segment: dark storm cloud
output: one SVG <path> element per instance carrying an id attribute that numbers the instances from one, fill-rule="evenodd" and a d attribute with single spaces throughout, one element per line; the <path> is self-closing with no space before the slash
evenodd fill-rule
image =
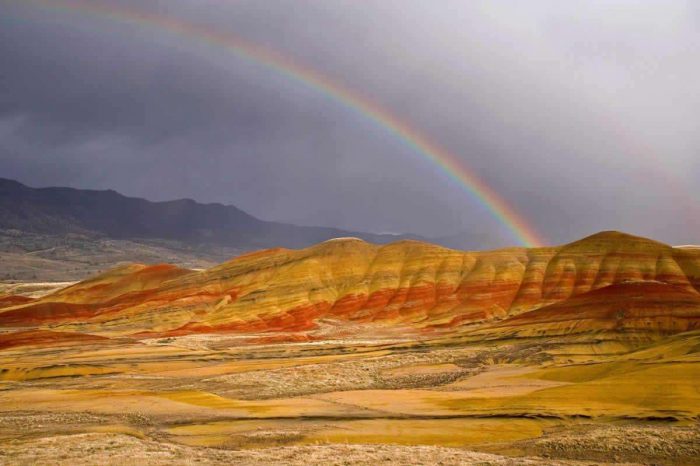
<path id="1" fill-rule="evenodd" d="M 700 180 L 697 122 L 700 116 L 698 8 L 691 2 L 495 2 L 205 1 L 107 2 L 183 19 L 217 31 L 229 31 L 306 63 L 384 106 L 460 158 L 555 243 L 602 229 L 622 229 L 673 242 L 700 242 L 700 197 L 693 188 Z M 57 184 L 114 189 L 155 199 L 182 197 L 233 203 L 262 218 L 376 231 L 406 231 L 440 237 L 464 230 L 497 235 L 505 244 L 513 242 L 482 205 L 392 135 L 316 91 L 231 54 L 153 29 L 42 10 L 13 1 L 0 0 L 6 14 L 0 15 L 0 173 L 37 185 Z"/>

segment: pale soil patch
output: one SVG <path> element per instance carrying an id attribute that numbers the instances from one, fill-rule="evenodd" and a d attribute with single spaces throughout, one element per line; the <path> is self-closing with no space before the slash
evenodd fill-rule
<path id="1" fill-rule="evenodd" d="M 237 421 L 219 421 L 196 424 L 180 425 L 166 429 L 167 434 L 172 441 L 192 446 L 213 446 L 237 449 L 242 448 L 268 447 L 278 445 L 300 444 L 303 438 L 311 432 L 328 426 L 327 424 L 317 421 L 306 421 L 291 419 L 284 420 L 278 419 L 267 421 L 263 420 Z"/>
<path id="2" fill-rule="evenodd" d="M 316 395 L 317 399 L 323 400 L 344 405 L 378 411 L 393 415 L 437 416 L 446 416 L 464 413 L 469 414 L 467 410 L 463 411 L 456 407 L 449 406 L 449 401 L 456 401 L 464 398 L 464 394 L 457 392 L 411 389 L 400 389 L 398 390 L 371 390 L 336 392 Z"/>
<path id="3" fill-rule="evenodd" d="M 500 365 L 488 366 L 483 372 L 472 377 L 457 381 L 441 387 L 441 390 L 458 391 L 462 397 L 504 397 L 527 394 L 542 389 L 563 385 L 568 382 L 527 378 L 523 377 L 534 372 L 539 368 L 523 366 Z"/>
<path id="4" fill-rule="evenodd" d="M 700 378 L 700 363 L 662 363 L 658 364 L 643 362 L 631 367 L 624 365 L 605 367 L 586 367 L 551 368 L 552 376 L 563 382 L 573 381 L 562 385 L 545 388 L 523 395 L 503 397 L 492 397 L 487 394 L 481 397 L 463 396 L 459 399 L 445 400 L 444 406 L 461 412 L 485 415 L 514 415 L 526 413 L 536 413 L 540 415 L 634 418 L 641 419 L 694 420 L 700 413 L 700 393 L 697 382 Z M 549 373 L 549 369 L 542 369 L 536 375 L 542 379 Z"/>
<path id="5" fill-rule="evenodd" d="M 438 386 L 469 375 L 475 370 L 458 366 L 454 362 L 474 353 L 473 349 L 434 350 L 424 353 L 407 353 L 349 357 L 334 362 L 301 364 L 291 367 L 252 371 L 201 380 L 201 387 L 216 387 L 217 392 L 244 398 L 273 398 L 355 390 L 363 390 L 387 388 L 401 388 Z M 438 368 L 425 371 L 410 369 L 417 366 Z M 403 368 L 404 372 L 396 374 L 391 371 Z"/>
<path id="6" fill-rule="evenodd" d="M 413 375 L 430 375 L 460 371 L 464 368 L 451 363 L 444 363 L 440 364 L 429 364 L 405 366 L 384 371 L 383 375 L 394 377 L 408 376 Z"/>
<path id="7" fill-rule="evenodd" d="M 335 466 L 356 465 L 360 466 L 393 465 L 399 466 L 440 464 L 446 466 L 458 465 L 527 466 L 534 465 L 570 466 L 587 464 L 573 461 L 548 460 L 536 457 L 515 459 L 491 454 L 431 446 L 415 447 L 383 445 L 334 445 L 272 448 L 236 451 L 207 448 L 198 448 L 140 439 L 125 435 L 113 434 L 80 434 L 22 441 L 13 441 L 2 444 L 0 451 L 0 464 L 15 465 L 60 465 L 83 466 L 98 464 L 123 465 L 145 465 L 162 466 L 178 464 L 189 465 L 195 464 L 210 465 L 288 465 L 293 466 L 322 465 Z"/>
<path id="8" fill-rule="evenodd" d="M 520 419 L 378 419 L 335 422 L 329 426 L 318 430 L 304 439 L 305 444 L 318 441 L 326 443 L 348 443 L 422 445 L 431 445 L 455 447 L 471 446 L 494 443 L 502 443 L 538 437 L 543 434 L 542 427 L 548 424 L 543 421 Z"/>
<path id="9" fill-rule="evenodd" d="M 544 427 L 554 425 L 551 421 L 520 419 L 380 419 L 359 420 L 307 420 L 295 419 L 267 421 L 220 421 L 171 427 L 166 431 L 173 441 L 193 446 L 215 446 L 229 448 L 250 448 L 279 445 L 310 445 L 319 443 L 424 445 L 459 447 L 509 443 L 541 436 Z"/>
<path id="10" fill-rule="evenodd" d="M 72 285 L 78 282 L 64 281 L 62 282 L 38 282 L 16 283 L 4 283 L 0 282 L 0 294 L 18 295 L 33 298 L 40 298 L 54 292 Z"/>
<path id="11" fill-rule="evenodd" d="M 182 418 L 199 419 L 203 418 L 212 419 L 231 417 L 242 418 L 292 417 L 299 416 L 336 416 L 343 417 L 361 415 L 362 409 L 316 399 L 304 398 L 250 401 L 225 398 L 207 392 L 189 391 L 163 391 L 157 392 L 125 390 L 10 390 L 0 391 L 0 411 L 29 410 L 36 412 L 89 412 L 110 415 L 128 413 L 147 413 L 153 416 L 178 416 Z"/>

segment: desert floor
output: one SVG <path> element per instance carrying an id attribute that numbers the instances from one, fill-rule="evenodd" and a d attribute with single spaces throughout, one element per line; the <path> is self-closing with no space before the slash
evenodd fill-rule
<path id="1" fill-rule="evenodd" d="M 419 342 L 390 335 L 351 339 L 337 336 L 314 342 L 251 344 L 262 339 L 219 335 L 200 335 L 147 340 L 115 339 L 7 347 L 0 351 L 0 463 L 5 464 L 486 464 L 590 464 L 595 463 L 698 464 L 700 456 L 700 333 L 695 332 L 646 342 L 627 342 L 602 336 L 584 341 L 523 340 L 483 343 L 454 338 Z"/>

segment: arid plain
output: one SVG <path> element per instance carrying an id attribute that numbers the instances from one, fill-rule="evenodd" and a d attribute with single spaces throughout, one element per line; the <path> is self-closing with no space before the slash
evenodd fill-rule
<path id="1" fill-rule="evenodd" d="M 273 249 L 241 256 L 209 269 L 194 271 L 167 265 L 126 265 L 67 287 L 8 288 L 0 301 L 0 464 L 541 464 L 698 464 L 700 445 L 700 248 L 679 248 L 617 232 L 604 232 L 561 247 L 462 252 L 411 240 L 380 246 L 353 239 L 336 239 L 302 250 Z"/>

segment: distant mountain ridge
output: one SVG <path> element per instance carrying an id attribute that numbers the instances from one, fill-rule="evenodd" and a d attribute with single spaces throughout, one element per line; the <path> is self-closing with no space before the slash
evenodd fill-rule
<path id="1" fill-rule="evenodd" d="M 113 190 L 87 190 L 61 187 L 33 188 L 14 180 L 0 178 L 0 230 L 16 230 L 48 235 L 83 234 L 94 234 L 116 239 L 154 239 L 180 241 L 189 244 L 211 244 L 243 249 L 255 249 L 273 247 L 302 248 L 336 237 L 357 237 L 370 242 L 383 244 L 398 240 L 418 237 L 407 235 L 375 234 L 324 227 L 301 226 L 261 220 L 233 206 L 215 203 L 202 204 L 190 199 L 156 202 L 125 196 Z"/>

